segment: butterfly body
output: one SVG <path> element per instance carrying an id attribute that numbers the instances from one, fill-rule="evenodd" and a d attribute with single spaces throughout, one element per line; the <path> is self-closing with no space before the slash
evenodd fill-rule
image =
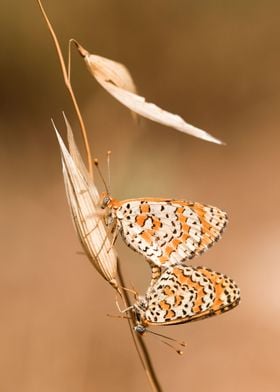
<path id="1" fill-rule="evenodd" d="M 234 281 L 225 275 L 213 271 L 205 267 L 196 267 L 180 265 L 174 267 L 170 267 L 165 270 L 155 284 L 149 289 L 144 297 L 139 297 L 137 302 L 134 306 L 135 317 L 136 321 L 136 331 L 143 334 L 148 326 L 156 326 L 180 324 L 202 319 L 225 312 L 237 306 L 240 300 L 240 290 Z"/>
<path id="2" fill-rule="evenodd" d="M 107 208 L 107 224 L 115 223 L 123 238 L 127 245 L 142 255 L 153 265 L 164 268 L 181 263 L 202 253 L 220 238 L 222 232 L 227 223 L 227 217 L 226 213 L 217 208 L 199 203 L 171 199 L 147 198 L 130 199 L 122 201 L 118 201 L 106 195 L 103 199 L 102 208 Z"/>

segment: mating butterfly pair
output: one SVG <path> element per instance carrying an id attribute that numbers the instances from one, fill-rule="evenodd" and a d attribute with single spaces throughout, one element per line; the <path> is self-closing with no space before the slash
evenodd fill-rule
<path id="1" fill-rule="evenodd" d="M 103 196 L 102 208 L 106 210 L 106 224 L 111 225 L 120 232 L 127 245 L 145 257 L 152 266 L 153 278 L 145 297 L 139 297 L 134 307 L 136 322 L 136 332 L 144 333 L 148 325 L 170 325 L 184 323 L 204 318 L 230 310 L 238 304 L 240 299 L 240 290 L 234 281 L 221 273 L 214 272 L 204 267 L 185 266 L 182 263 L 205 251 L 219 239 L 228 221 L 226 213 L 215 207 L 202 204 L 176 200 L 151 198 L 147 199 L 133 199 L 122 201 L 117 201 L 107 194 Z"/>

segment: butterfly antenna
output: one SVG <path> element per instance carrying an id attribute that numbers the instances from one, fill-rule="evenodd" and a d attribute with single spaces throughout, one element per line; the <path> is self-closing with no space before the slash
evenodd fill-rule
<path id="1" fill-rule="evenodd" d="M 124 315 L 115 315 L 107 314 L 107 317 L 121 319 L 126 319 L 131 320 L 131 317 Z"/>
<path id="2" fill-rule="evenodd" d="M 94 159 L 94 164 L 97 169 L 99 175 L 104 185 L 105 189 L 108 195 L 109 193 L 110 195 L 109 189 L 107 185 L 103 175 L 101 171 L 99 166 L 99 162 L 97 158 Z"/>
<path id="3" fill-rule="evenodd" d="M 107 153 L 107 164 L 108 180 L 108 189 L 110 192 L 111 186 L 111 177 L 110 166 L 110 162 L 111 150 L 108 150 Z"/>
<path id="4" fill-rule="evenodd" d="M 186 342 L 182 341 L 178 341 L 178 340 L 168 336 L 161 334 L 155 332 L 150 330 L 151 329 L 146 329 L 146 332 L 148 332 L 155 335 L 166 339 L 174 342 L 178 344 L 183 347 L 186 347 Z"/>
<path id="5" fill-rule="evenodd" d="M 181 349 L 177 349 L 176 347 L 169 343 L 165 341 L 165 340 L 168 340 L 173 342 L 178 345 L 182 347 L 186 347 L 186 342 L 182 341 L 179 341 L 175 339 L 165 335 L 157 333 L 148 329 L 146 329 L 145 332 L 149 332 L 149 333 L 154 335 L 160 338 L 166 339 L 164 340 L 161 339 L 160 340 L 160 341 L 168 346 L 174 350 L 180 355 L 183 355 L 183 351 Z"/>
<path id="6" fill-rule="evenodd" d="M 177 354 L 181 355 L 185 354 L 184 353 L 182 350 L 178 349 L 172 345 L 167 342 L 163 340 L 159 340 L 162 342 L 160 343 L 163 343 L 172 349 L 176 351 Z"/>

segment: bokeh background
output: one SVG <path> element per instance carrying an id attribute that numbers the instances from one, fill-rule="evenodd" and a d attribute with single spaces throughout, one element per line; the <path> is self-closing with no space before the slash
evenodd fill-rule
<path id="1" fill-rule="evenodd" d="M 72 80 L 90 135 L 92 150 L 106 173 L 106 150 L 112 149 L 112 194 L 119 199 L 144 196 L 172 197 L 200 201 L 218 206 L 229 212 L 230 222 L 221 242 L 192 264 L 202 264 L 231 276 L 240 284 L 243 300 L 238 308 L 220 317 L 176 327 L 162 327 L 157 330 L 189 343 L 182 358 L 150 335 L 145 338 L 164 391 L 279 391 L 280 323 L 279 280 L 279 240 L 280 46 L 279 2 L 253 0 L 228 2 L 218 1 L 172 0 L 131 1 L 103 0 L 58 1 L 50 0 L 44 2 L 66 54 L 68 38 L 74 37 L 91 52 L 125 63 L 132 72 L 140 93 L 160 106 L 181 115 L 189 122 L 207 130 L 228 143 L 223 147 L 202 141 L 145 120 L 138 125 L 133 123 L 129 111 L 112 98 L 92 79 L 79 56 L 74 53 Z M 125 321 L 106 316 L 118 314 L 113 290 L 96 272 L 86 258 L 78 253 L 81 249 L 72 226 L 64 191 L 59 150 L 50 121 L 52 117 L 64 136 L 65 132 L 61 111 L 65 111 L 74 128 L 79 146 L 83 149 L 75 115 L 63 81 L 54 47 L 35 0 L 22 2 L 14 1 L 1 5 L 0 118 L 1 237 L 0 285 L 0 390 L 5 392 L 148 391 L 149 387 L 137 356 Z M 117 246 L 127 283 L 144 293 L 149 280 L 149 269 L 143 258 L 129 250 L 119 238 Z"/>

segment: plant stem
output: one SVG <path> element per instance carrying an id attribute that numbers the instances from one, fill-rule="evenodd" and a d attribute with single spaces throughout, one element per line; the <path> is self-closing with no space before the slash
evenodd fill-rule
<path id="1" fill-rule="evenodd" d="M 69 92 L 76 112 L 80 126 L 84 142 L 88 164 L 88 170 L 91 178 L 93 178 L 92 156 L 86 130 L 82 116 L 75 96 L 72 87 L 66 68 L 64 60 L 60 46 L 58 40 L 54 31 L 47 15 L 44 9 L 40 0 L 36 0 L 39 6 L 53 39 L 60 63 L 65 84 Z"/>
<path id="2" fill-rule="evenodd" d="M 44 17 L 54 42 L 63 74 L 65 84 L 69 92 L 78 118 L 84 142 L 87 157 L 89 174 L 93 179 L 92 160 L 92 156 L 86 130 L 82 116 L 74 93 L 71 84 L 69 72 L 70 66 L 67 73 L 67 71 L 59 42 L 40 0 L 36 0 Z M 130 329 L 138 355 L 153 392 L 161 392 L 162 390 L 153 367 L 147 348 L 142 338 L 139 334 L 135 334 L 134 329 L 134 320 L 132 312 L 130 312 L 131 319 L 128 320 Z M 122 287 L 125 287 L 124 279 L 120 268 L 120 264 L 118 259 L 118 276 Z M 126 306 L 131 306 L 131 302 L 126 290 L 123 290 L 123 296 Z"/>
<path id="3" fill-rule="evenodd" d="M 130 309 L 129 312 L 131 318 L 128 321 L 130 329 L 136 349 L 145 372 L 151 387 L 152 391 L 157 392 L 161 392 L 162 390 L 152 363 L 148 350 L 145 343 L 142 338 L 139 334 L 134 332 L 134 327 L 135 325 L 134 320 L 133 313 Z M 130 299 L 126 290 L 122 290 L 122 292 L 126 308 L 131 307 L 131 303 Z M 119 261 L 118 259 L 118 275 L 121 287 L 125 287 L 125 284 Z"/>

